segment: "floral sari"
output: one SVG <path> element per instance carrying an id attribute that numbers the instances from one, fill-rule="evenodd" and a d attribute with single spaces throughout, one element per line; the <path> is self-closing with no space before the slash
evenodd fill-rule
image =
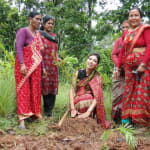
<path id="1" fill-rule="evenodd" d="M 76 96 L 75 95 L 74 100 L 75 108 L 81 113 L 82 113 L 86 112 L 88 108 L 89 108 L 92 103 L 95 98 L 97 103 L 96 106 L 96 114 L 98 123 L 100 123 L 102 127 L 107 128 L 109 128 L 110 124 L 109 122 L 105 120 L 105 112 L 103 100 L 103 85 L 102 78 L 99 74 L 98 72 L 94 72 L 91 78 L 92 79 L 87 79 L 90 77 L 85 77 L 84 79 L 79 81 L 77 85 Z"/>
<path id="2" fill-rule="evenodd" d="M 122 113 L 122 117 L 123 121 L 126 119 L 131 119 L 133 123 L 137 123 L 144 126 L 150 126 L 150 62 L 148 62 L 148 63 L 145 70 L 143 74 L 139 75 L 133 73 L 133 70 L 136 70 L 139 65 L 143 60 L 145 53 L 142 49 L 141 47 L 138 52 L 134 52 L 135 44 L 138 39 L 143 32 L 146 28 L 150 27 L 149 25 L 142 25 L 139 27 L 133 32 L 126 34 L 124 41 L 124 50 L 123 63 L 125 71 L 125 83 L 123 101 Z"/>
<path id="3" fill-rule="evenodd" d="M 17 102 L 17 113 L 20 121 L 33 115 L 34 115 L 37 117 L 41 117 L 41 66 L 42 56 L 40 50 L 42 44 L 40 36 L 40 33 L 37 31 L 34 39 L 29 45 L 24 48 L 23 53 L 24 59 L 24 63 L 26 66 L 27 70 L 27 74 L 24 76 L 21 75 L 20 70 L 20 66 L 19 61 L 17 56 L 16 55 L 15 68 L 16 88 Z"/>

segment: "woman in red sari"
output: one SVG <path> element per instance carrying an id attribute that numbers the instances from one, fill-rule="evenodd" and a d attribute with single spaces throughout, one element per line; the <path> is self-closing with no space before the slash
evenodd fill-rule
<path id="1" fill-rule="evenodd" d="M 46 116 L 50 117 L 52 114 L 52 110 L 55 104 L 56 95 L 58 94 L 58 74 L 57 61 L 61 61 L 62 60 L 58 57 L 57 50 L 57 40 L 56 36 L 52 31 L 51 33 L 54 24 L 54 20 L 52 16 L 48 16 L 43 17 L 43 20 L 42 31 L 39 32 L 42 34 L 42 41 L 44 46 L 44 50 L 42 51 L 44 67 L 46 71 L 47 75 L 45 78 L 42 78 L 42 90 L 44 105 L 44 112 Z"/>
<path id="2" fill-rule="evenodd" d="M 150 126 L 150 25 L 146 24 L 141 24 L 141 19 L 142 15 L 140 9 L 136 8 L 134 8 L 129 11 L 128 21 L 130 25 L 130 26 L 129 30 L 124 33 L 123 36 L 123 46 L 119 57 L 119 61 L 117 65 L 117 69 L 115 73 L 116 78 L 118 78 L 121 64 L 123 64 L 125 72 L 125 83 L 123 99 L 122 114 L 122 123 L 136 123 L 145 126 Z"/>
<path id="3" fill-rule="evenodd" d="M 103 83 L 102 78 L 99 73 L 95 70 L 99 63 L 100 59 L 100 58 L 99 54 L 95 53 L 92 53 L 88 58 L 86 62 L 86 69 L 81 70 L 81 69 L 78 70 L 73 78 L 73 82 L 70 88 L 69 97 L 70 101 L 70 105 L 71 117 L 79 116 L 77 117 L 83 119 L 88 117 L 93 114 L 94 115 L 95 110 L 96 112 L 98 124 L 99 122 L 103 128 L 109 128 L 110 124 L 110 123 L 105 120 L 105 111 L 103 101 Z"/>
<path id="4" fill-rule="evenodd" d="M 28 27 L 25 27 L 18 30 L 16 36 L 16 48 L 17 54 L 15 64 L 15 71 L 16 85 L 17 105 L 17 112 L 19 120 L 19 128 L 21 129 L 25 129 L 24 119 L 25 119 L 33 115 L 34 115 L 38 118 L 42 119 L 41 112 L 41 86 L 40 88 L 41 82 L 41 64 L 42 58 L 40 50 L 42 49 L 42 44 L 40 36 L 40 33 L 35 30 L 39 27 L 41 20 L 41 16 L 39 13 L 35 12 L 31 12 L 29 16 L 29 21 L 30 23 Z"/>
<path id="5" fill-rule="evenodd" d="M 119 123 L 121 120 L 122 104 L 122 100 L 124 88 L 124 79 L 125 81 L 124 71 L 122 67 L 121 69 L 121 73 L 120 77 L 116 80 L 113 75 L 112 82 L 112 117 L 115 122 Z M 117 39 L 114 44 L 111 56 L 112 56 L 112 59 L 115 66 L 114 70 L 115 72 L 115 68 L 116 68 L 119 57 L 119 55 L 123 42 L 122 43 L 122 39 L 121 37 Z M 129 26 L 129 25 L 128 21 L 124 21 L 122 24 L 122 33 L 127 30 L 128 30 Z"/>

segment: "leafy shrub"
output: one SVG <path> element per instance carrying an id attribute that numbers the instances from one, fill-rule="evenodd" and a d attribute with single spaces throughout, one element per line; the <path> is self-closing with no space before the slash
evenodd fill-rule
<path id="1" fill-rule="evenodd" d="M 0 43 L 0 50 L 2 51 L 4 55 L 3 59 L 0 59 L 0 116 L 4 117 L 9 113 L 11 113 L 15 111 L 16 107 L 16 100 L 15 87 L 14 70 L 13 68 L 14 64 L 14 56 L 13 52 L 9 52 L 6 50 L 5 49 L 2 43 Z"/>

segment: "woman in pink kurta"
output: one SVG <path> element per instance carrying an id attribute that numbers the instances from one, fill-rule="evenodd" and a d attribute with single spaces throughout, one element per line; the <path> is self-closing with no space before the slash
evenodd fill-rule
<path id="1" fill-rule="evenodd" d="M 43 30 L 42 35 L 42 40 L 44 47 L 44 49 L 42 53 L 43 57 L 44 68 L 45 68 L 47 74 L 45 78 L 42 78 L 42 91 L 44 103 L 44 109 L 45 115 L 50 116 L 52 115 L 52 110 L 54 106 L 55 102 L 56 96 L 58 93 L 58 74 L 57 61 L 60 61 L 60 58 L 58 58 L 57 49 L 57 42 L 56 35 L 53 33 L 51 31 L 53 27 L 54 21 L 53 17 L 49 16 L 45 16 L 43 19 L 43 24 L 42 28 Z M 50 37 L 52 38 L 47 38 Z"/>

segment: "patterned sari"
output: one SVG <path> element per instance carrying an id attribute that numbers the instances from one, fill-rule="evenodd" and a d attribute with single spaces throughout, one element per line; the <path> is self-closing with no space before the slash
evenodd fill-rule
<path id="1" fill-rule="evenodd" d="M 81 113 L 82 113 L 86 112 L 88 108 L 89 108 L 92 103 L 95 98 L 97 103 L 96 106 L 96 114 L 98 123 L 100 123 L 102 127 L 107 128 L 109 128 L 110 124 L 109 122 L 105 120 L 105 111 L 103 101 L 103 85 L 102 78 L 99 74 L 98 72 L 95 72 L 89 81 L 89 77 L 85 77 L 84 79 L 79 81 L 77 85 L 76 96 L 75 95 L 74 100 L 75 108 Z"/>
<path id="2" fill-rule="evenodd" d="M 37 117 L 41 117 L 41 65 L 42 57 L 40 51 L 41 44 L 42 44 L 40 36 L 40 33 L 37 31 L 34 39 L 29 45 L 25 47 L 23 51 L 24 61 L 25 64 L 27 69 L 27 74 L 24 76 L 21 75 L 20 70 L 20 65 L 18 59 L 18 58 L 16 55 L 15 68 L 16 88 L 17 102 L 17 113 L 20 121 L 33 115 L 34 115 Z"/>
<path id="3" fill-rule="evenodd" d="M 42 91 L 43 95 L 49 95 L 49 94 L 53 95 L 57 95 L 58 93 L 58 76 L 57 59 L 57 43 L 43 36 L 42 37 L 42 41 L 44 46 L 44 50 L 42 51 L 44 66 L 46 70 L 47 74 L 46 78 L 43 78 L 42 81 Z M 51 35 L 53 37 L 57 36 L 53 33 L 48 34 Z"/>
<path id="4" fill-rule="evenodd" d="M 149 25 L 140 25 L 136 30 L 132 32 L 128 32 L 125 37 L 124 42 L 124 50 L 123 63 L 125 71 L 125 83 L 123 101 L 122 116 L 122 120 L 131 119 L 133 123 L 137 123 L 144 126 L 150 126 L 150 62 L 147 63 L 146 69 L 143 74 L 139 76 L 140 75 L 133 74 L 133 70 L 135 70 L 143 60 L 145 53 L 145 51 L 141 51 L 141 47 L 138 52 L 134 52 L 135 44 L 139 37 L 143 32 L 146 28 L 150 27 Z"/>

